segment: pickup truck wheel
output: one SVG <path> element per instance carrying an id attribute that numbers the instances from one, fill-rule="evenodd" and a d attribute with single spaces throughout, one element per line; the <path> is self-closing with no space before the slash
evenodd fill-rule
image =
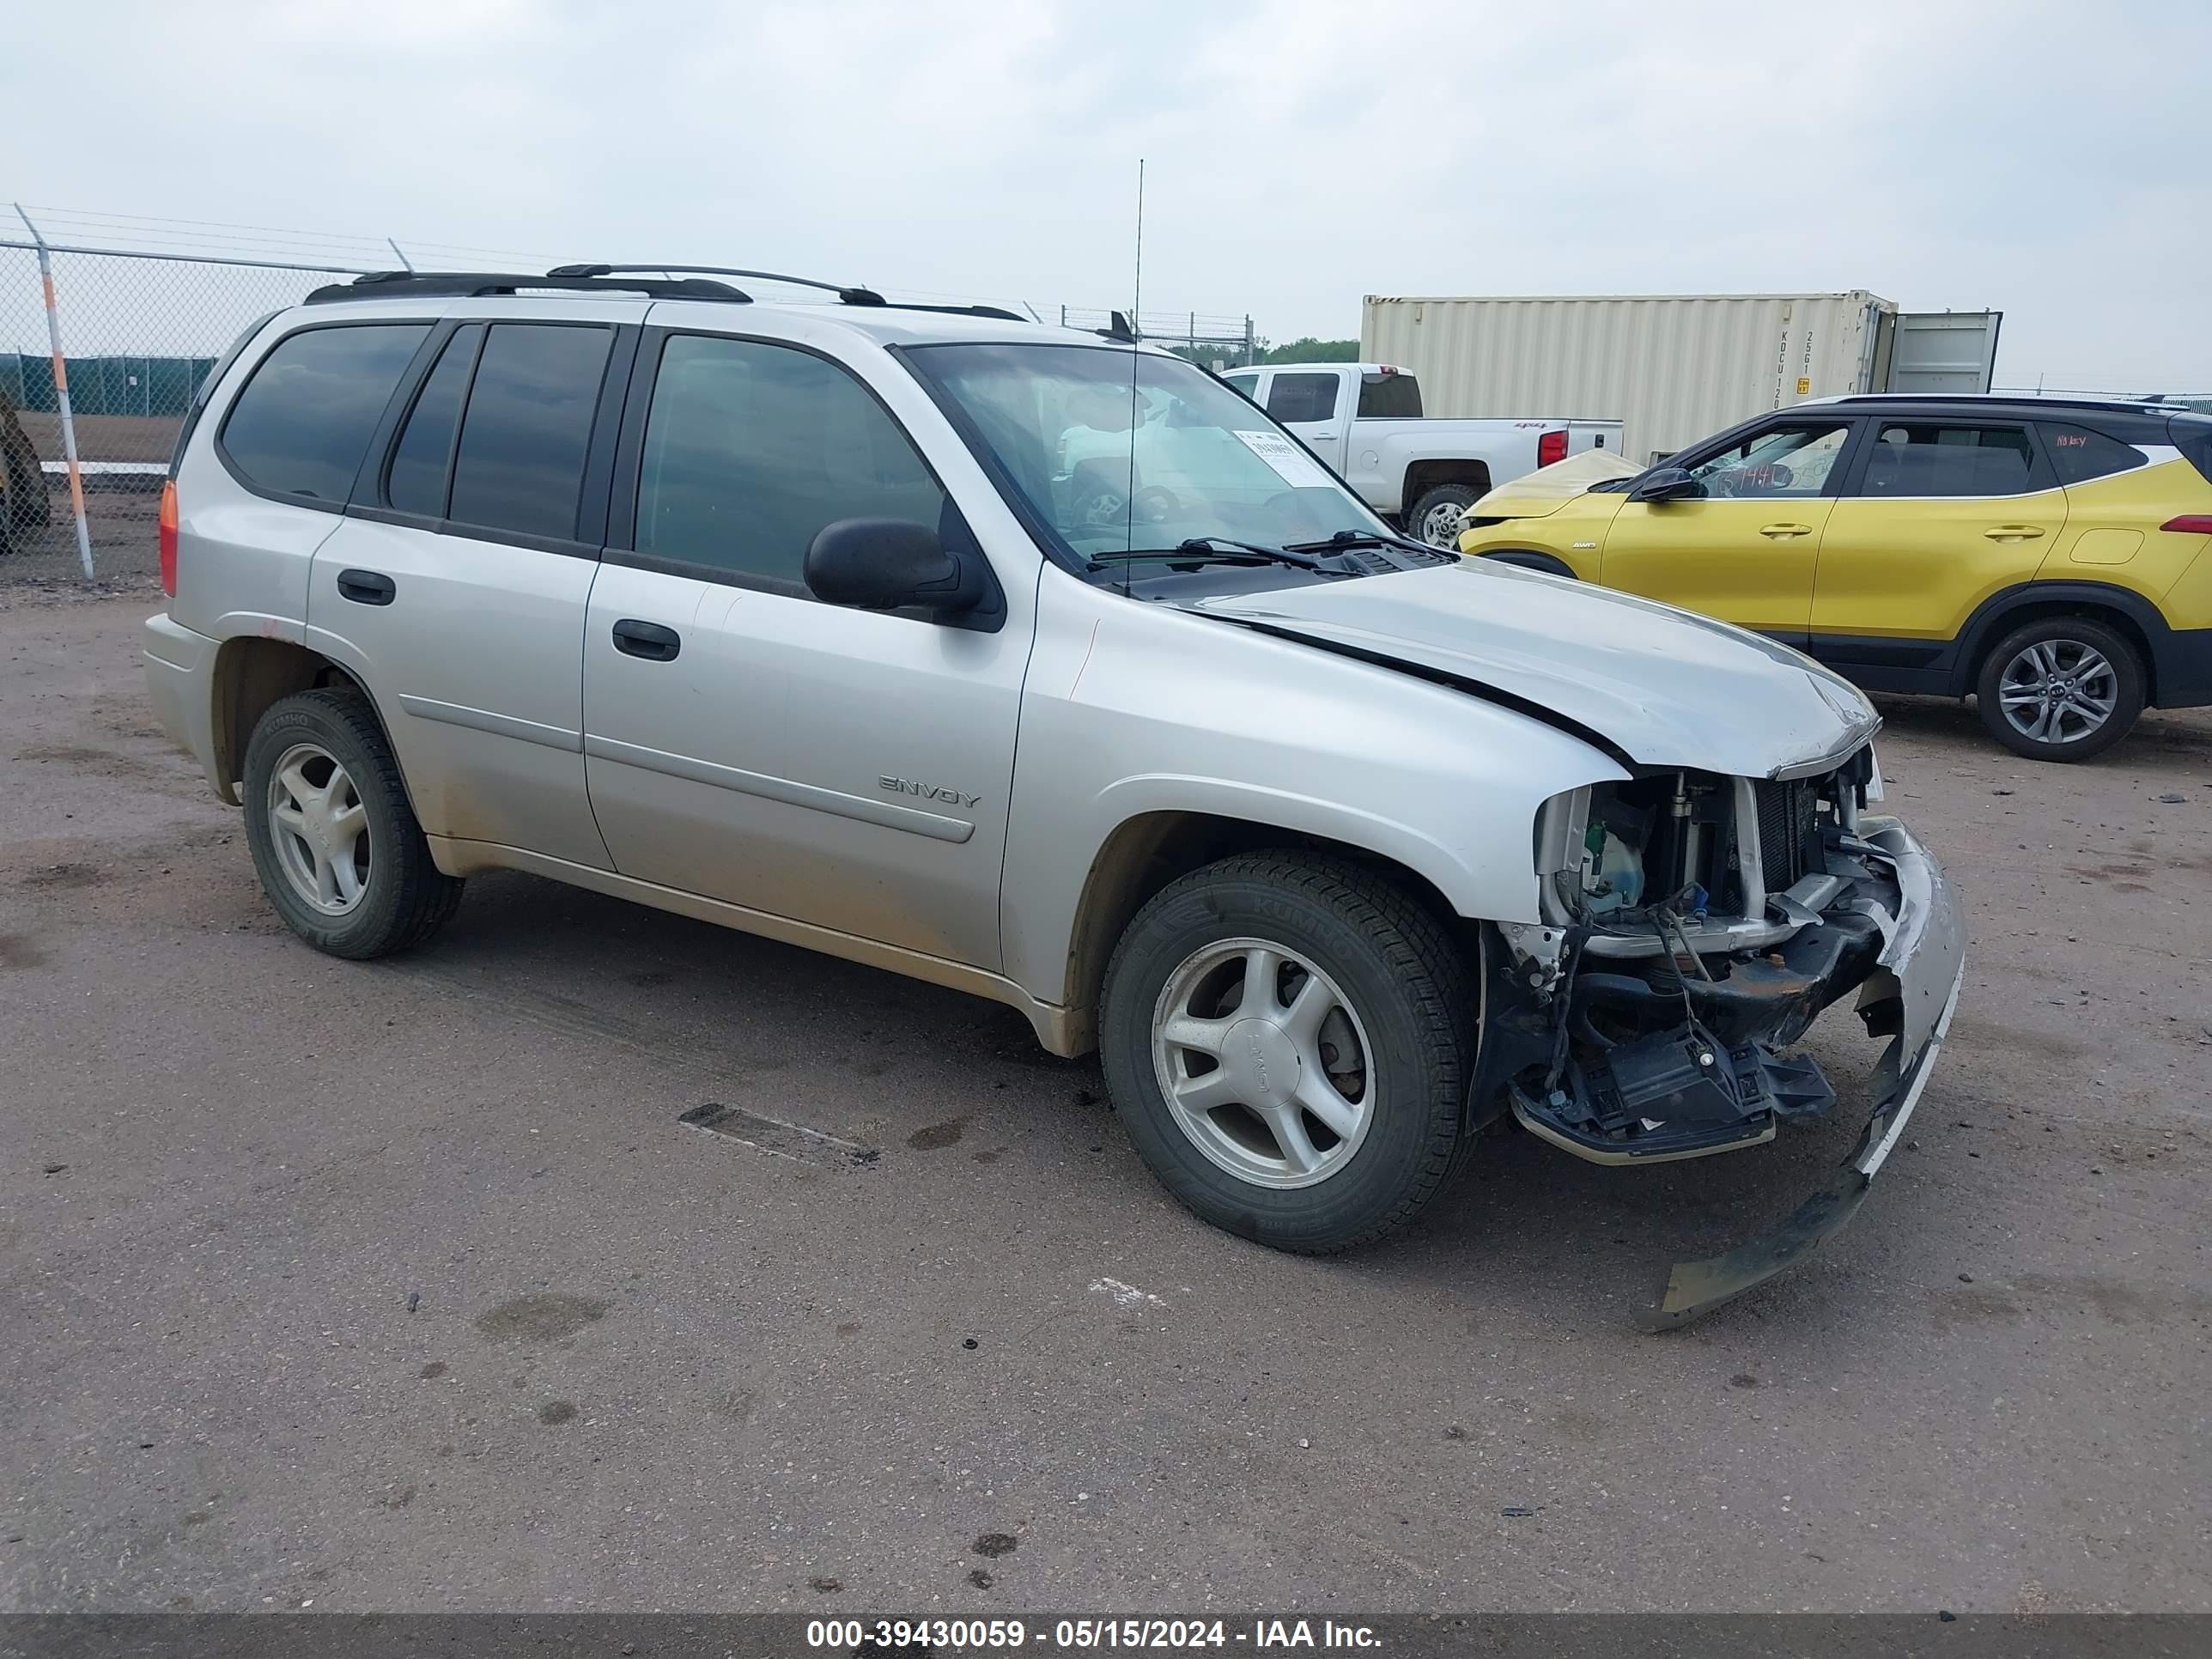
<path id="1" fill-rule="evenodd" d="M 1478 499 L 1477 492 L 1470 487 L 1455 484 L 1437 485 L 1420 495 L 1405 520 L 1410 534 L 1428 544 L 1448 550 L 1456 550 L 1466 509 Z"/>
<path id="2" fill-rule="evenodd" d="M 2086 617 L 2060 614 L 2033 620 L 1996 642 L 1984 659 L 1977 683 L 1978 708 L 1985 727 L 2007 748 L 2028 758 L 2063 763 L 2089 759 L 2119 741 L 2135 724 L 2145 704 L 2145 677 L 2139 656 L 2130 642 L 2115 630 Z"/>
<path id="3" fill-rule="evenodd" d="M 246 751 L 244 792 L 247 838 L 264 891 L 293 931 L 316 948 L 342 957 L 368 959 L 422 943 L 446 922 L 458 906 L 464 883 L 438 872 L 404 792 L 396 761 L 368 705 L 356 695 L 328 689 L 295 695 L 273 704 L 257 724 Z"/>
<path id="4" fill-rule="evenodd" d="M 1276 1248 L 1315 1255 L 1338 1252 L 1377 1239 L 1407 1223 L 1431 1200 L 1453 1168 L 1474 1041 L 1475 994 L 1466 962 L 1435 919 L 1382 875 L 1349 861 L 1275 852 L 1225 859 L 1174 882 L 1139 911 L 1116 947 L 1103 990 L 1102 1057 L 1109 1093 L 1139 1153 L 1169 1190 L 1206 1221 Z"/>

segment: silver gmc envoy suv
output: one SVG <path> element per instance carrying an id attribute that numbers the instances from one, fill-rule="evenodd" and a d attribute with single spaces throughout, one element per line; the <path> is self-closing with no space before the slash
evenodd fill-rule
<path id="1" fill-rule="evenodd" d="M 244 819 L 267 897 L 301 939 L 348 958 L 422 945 L 453 912 L 470 873 L 517 869 L 968 991 L 1018 1007 L 1054 1054 L 1099 1051 L 1115 1108 L 1160 1182 L 1206 1221 L 1286 1250 L 1333 1252 L 1379 1237 L 1422 1209 L 1487 1124 L 1515 1123 L 1572 1156 L 1620 1165 L 1740 1150 L 1838 1109 L 1818 1066 L 1784 1051 L 1846 994 L 1883 1051 L 1852 1157 L 1776 1230 L 1710 1261 L 1676 1264 L 1644 1322 L 1678 1324 L 1784 1267 L 1855 1211 L 1930 1073 L 1962 976 L 1962 927 L 1937 863 L 1880 803 L 1875 712 L 1848 683 L 1775 642 L 1644 599 L 1432 549 L 1400 536 L 1293 437 L 1200 368 L 1127 337 L 1048 328 L 988 307 L 916 307 L 828 283 L 823 303 L 757 304 L 722 271 L 583 265 L 541 275 L 392 273 L 322 290 L 254 327 L 210 374 L 179 444 L 162 507 L 165 611 L 145 624 L 144 661 L 160 718 Z"/>

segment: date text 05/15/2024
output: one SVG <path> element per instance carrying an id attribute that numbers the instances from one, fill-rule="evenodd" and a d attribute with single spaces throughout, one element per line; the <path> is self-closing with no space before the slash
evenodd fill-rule
<path id="1" fill-rule="evenodd" d="M 943 1650 L 1021 1648 L 1031 1643 L 1060 1650 L 1201 1649 L 1206 1648 L 1376 1650 L 1383 1641 L 1370 1626 L 1323 1620 L 1256 1618 L 1240 1623 L 1217 1619 L 1059 1619 L 1049 1623 L 1014 1619 L 974 1620 L 810 1620 L 805 1631 L 809 1647 L 854 1650 L 866 1644 L 896 1650 L 920 1644 Z"/>

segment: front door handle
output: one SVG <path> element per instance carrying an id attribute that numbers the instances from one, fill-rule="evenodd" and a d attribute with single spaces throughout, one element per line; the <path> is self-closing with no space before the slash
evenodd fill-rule
<path id="1" fill-rule="evenodd" d="M 383 574 L 356 568 L 341 570 L 337 579 L 337 587 L 341 597 L 356 603 L 380 606 L 391 605 L 396 597 L 396 585 L 392 579 Z"/>
<path id="2" fill-rule="evenodd" d="M 1790 523 L 1777 523 L 1762 526 L 1759 533 L 1771 538 L 1782 538 L 1810 534 L 1813 527 L 1809 525 Z"/>
<path id="3" fill-rule="evenodd" d="M 2026 525 L 2006 525 L 1991 527 L 1984 532 L 1985 538 L 1998 541 L 2024 540 L 2039 538 L 2046 532 L 2039 526 Z"/>
<path id="4" fill-rule="evenodd" d="M 674 629 L 643 620 L 625 618 L 614 623 L 611 631 L 616 649 L 644 660 L 666 662 L 677 659 L 681 648 L 680 636 Z"/>

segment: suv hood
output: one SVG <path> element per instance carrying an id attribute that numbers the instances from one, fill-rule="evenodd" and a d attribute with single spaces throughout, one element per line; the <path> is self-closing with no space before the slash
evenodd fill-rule
<path id="1" fill-rule="evenodd" d="M 1445 567 L 1192 602 L 1188 610 L 1453 682 L 1473 692 L 1583 729 L 1638 763 L 1764 778 L 1848 755 L 1878 728 L 1881 720 L 1856 688 L 1800 653 L 1757 634 L 1635 596 L 1485 560 Z"/>

